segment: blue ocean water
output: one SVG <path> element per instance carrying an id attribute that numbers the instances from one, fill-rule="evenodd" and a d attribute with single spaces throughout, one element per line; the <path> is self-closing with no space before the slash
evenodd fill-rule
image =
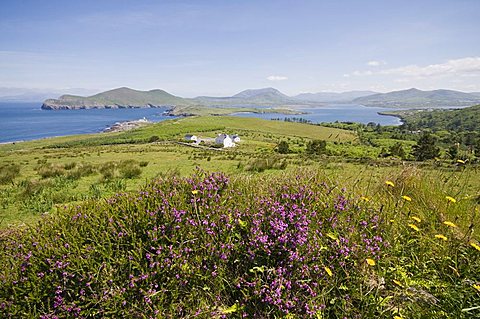
<path id="1" fill-rule="evenodd" d="M 100 132 L 117 122 L 141 119 L 145 117 L 149 121 L 156 122 L 171 118 L 173 117 L 161 115 L 167 108 L 112 109 L 70 110 L 61 110 L 57 111 L 41 109 L 42 103 L 8 103 L 0 102 L 0 142 L 7 142 L 38 139 L 48 137 Z"/>
<path id="2" fill-rule="evenodd" d="M 74 110 L 41 110 L 41 103 L 10 103 L 0 102 L 0 143 L 17 141 L 38 139 L 48 137 L 100 132 L 114 123 L 145 118 L 150 121 L 157 122 L 173 118 L 162 114 L 167 108 L 108 109 Z M 377 112 L 389 110 L 384 108 L 366 107 L 359 105 L 332 105 L 317 108 L 301 109 L 309 114 L 298 115 L 268 114 L 238 113 L 234 115 L 245 117 L 256 117 L 266 119 L 292 117 L 299 117 L 309 120 L 314 123 L 341 121 L 348 121 L 365 123 L 374 122 L 383 125 L 398 125 L 402 123 L 395 117 L 378 115 Z"/>
<path id="3" fill-rule="evenodd" d="M 355 122 L 367 124 L 367 123 L 372 122 L 382 125 L 400 125 L 402 122 L 398 117 L 381 115 L 377 112 L 392 111 L 392 109 L 376 107 L 366 107 L 361 105 L 351 104 L 328 104 L 330 105 L 313 108 L 309 108 L 295 109 L 301 111 L 306 112 L 306 114 L 296 115 L 286 115 L 271 113 L 258 114 L 252 113 L 235 113 L 235 115 L 245 117 L 255 117 L 265 119 L 284 119 L 285 117 L 290 118 L 300 118 L 309 120 L 313 123 L 332 122 L 338 121 L 341 122 Z"/>

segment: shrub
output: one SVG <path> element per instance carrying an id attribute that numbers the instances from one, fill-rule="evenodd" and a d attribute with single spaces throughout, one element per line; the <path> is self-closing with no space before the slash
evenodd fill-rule
<path id="1" fill-rule="evenodd" d="M 37 170 L 38 175 L 45 179 L 45 178 L 49 178 L 63 175 L 65 172 L 64 168 L 61 166 L 56 164 L 52 164 L 46 165 L 47 164 L 40 166 Z"/>
<path id="2" fill-rule="evenodd" d="M 137 162 L 133 160 L 129 160 L 125 161 L 122 161 L 119 165 L 119 169 L 120 175 L 124 178 L 131 179 L 136 178 L 141 175 L 142 171 Z"/>
<path id="3" fill-rule="evenodd" d="M 20 165 L 16 164 L 9 164 L 11 165 L 6 165 L 0 166 L 0 185 L 5 184 L 13 183 L 14 179 L 20 175 Z"/>
<path id="4" fill-rule="evenodd" d="M 286 154 L 290 152 L 288 142 L 284 141 L 282 141 L 277 145 L 276 150 L 277 152 L 281 154 Z"/>
<path id="5" fill-rule="evenodd" d="M 373 186 L 371 198 L 362 198 L 313 170 L 298 170 L 294 173 L 238 177 L 234 181 L 220 173 L 208 174 L 200 171 L 187 178 L 166 175 L 148 184 L 139 192 L 118 194 L 108 199 L 94 200 L 62 210 L 37 225 L 0 237 L 0 317 L 79 318 L 150 318 L 344 318 L 472 318 L 477 314 L 480 259 L 478 255 L 480 248 L 471 230 L 442 219 L 476 207 L 419 187 L 423 177 L 405 173 L 382 185 Z M 428 197 L 436 212 L 422 206 Z M 101 190 L 96 184 L 91 190 L 93 195 Z"/>
<path id="6" fill-rule="evenodd" d="M 69 162 L 71 163 L 67 163 L 63 165 L 63 168 L 66 170 L 70 170 L 76 167 L 77 163 L 75 162 Z"/>
<path id="7" fill-rule="evenodd" d="M 148 138 L 148 143 L 152 143 L 157 142 L 160 138 L 158 136 L 154 135 L 152 136 L 150 136 L 149 140 Z"/>
<path id="8" fill-rule="evenodd" d="M 327 152 L 326 145 L 327 145 L 326 141 L 322 140 L 314 140 L 307 143 L 306 152 L 307 154 L 312 155 L 317 155 L 326 154 Z"/>
<path id="9" fill-rule="evenodd" d="M 110 161 L 105 163 L 99 167 L 99 171 L 102 176 L 102 180 L 103 180 L 107 181 L 112 179 L 115 177 L 116 163 Z"/>

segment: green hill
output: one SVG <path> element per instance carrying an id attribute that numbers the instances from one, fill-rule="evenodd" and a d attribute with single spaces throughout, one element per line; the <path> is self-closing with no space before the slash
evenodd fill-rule
<path id="1" fill-rule="evenodd" d="M 461 109 L 447 110 L 421 111 L 412 111 L 400 113 L 400 115 L 409 126 L 418 129 L 429 128 L 435 130 L 443 130 L 459 132 L 466 131 L 480 131 L 480 105 L 470 107 Z"/>
<path id="2" fill-rule="evenodd" d="M 430 108 L 450 106 L 468 106 L 480 103 L 480 97 L 467 93 L 450 90 L 442 90 L 424 91 L 413 88 L 407 90 L 395 91 L 387 93 L 381 93 L 355 99 L 353 102 L 367 106 L 396 107 L 415 107 Z"/>
<path id="3" fill-rule="evenodd" d="M 44 102 L 41 109 L 78 109 L 101 108 L 123 108 L 146 107 L 159 107 L 164 106 L 187 105 L 191 104 L 191 102 L 183 98 L 172 95 L 165 91 L 157 89 L 148 91 L 139 91 L 124 87 L 122 87 L 87 97 L 68 95 L 64 95 L 57 99 L 49 99 Z"/>

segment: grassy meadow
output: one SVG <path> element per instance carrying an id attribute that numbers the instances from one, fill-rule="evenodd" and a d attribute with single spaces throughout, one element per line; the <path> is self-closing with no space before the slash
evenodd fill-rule
<path id="1" fill-rule="evenodd" d="M 0 145 L 0 243 L 3 252 L 0 256 L 0 318 L 373 318 L 480 318 L 480 236 L 477 228 L 480 222 L 480 174 L 477 164 L 443 158 L 422 162 L 382 156 L 382 151 L 400 143 L 408 153 L 416 142 L 383 134 L 361 134 L 356 130 L 288 122 L 221 116 L 200 116 L 175 119 L 124 132 L 63 137 Z M 219 133 L 238 134 L 242 139 L 234 149 L 217 149 L 209 145 L 193 146 L 183 140 L 184 134 L 194 134 L 203 138 L 213 138 Z M 313 141 L 325 141 L 325 148 L 313 149 Z M 289 146 L 287 150 L 280 150 L 280 141 Z"/>

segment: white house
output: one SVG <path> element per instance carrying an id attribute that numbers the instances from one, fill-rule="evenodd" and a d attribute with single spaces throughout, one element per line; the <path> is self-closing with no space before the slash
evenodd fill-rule
<path id="1" fill-rule="evenodd" d="M 195 135 L 188 134 L 186 135 L 185 136 L 185 140 L 190 141 L 195 141 L 195 143 L 198 139 L 199 138 Z"/>
<path id="2" fill-rule="evenodd" d="M 233 142 L 237 143 L 240 142 L 240 137 L 236 134 L 232 135 L 231 137 L 233 141 Z"/>
<path id="3" fill-rule="evenodd" d="M 215 143 L 218 144 L 222 144 L 224 148 L 230 147 L 234 147 L 235 145 L 235 144 L 230 136 L 224 133 L 220 134 L 219 133 L 215 140 Z"/>

